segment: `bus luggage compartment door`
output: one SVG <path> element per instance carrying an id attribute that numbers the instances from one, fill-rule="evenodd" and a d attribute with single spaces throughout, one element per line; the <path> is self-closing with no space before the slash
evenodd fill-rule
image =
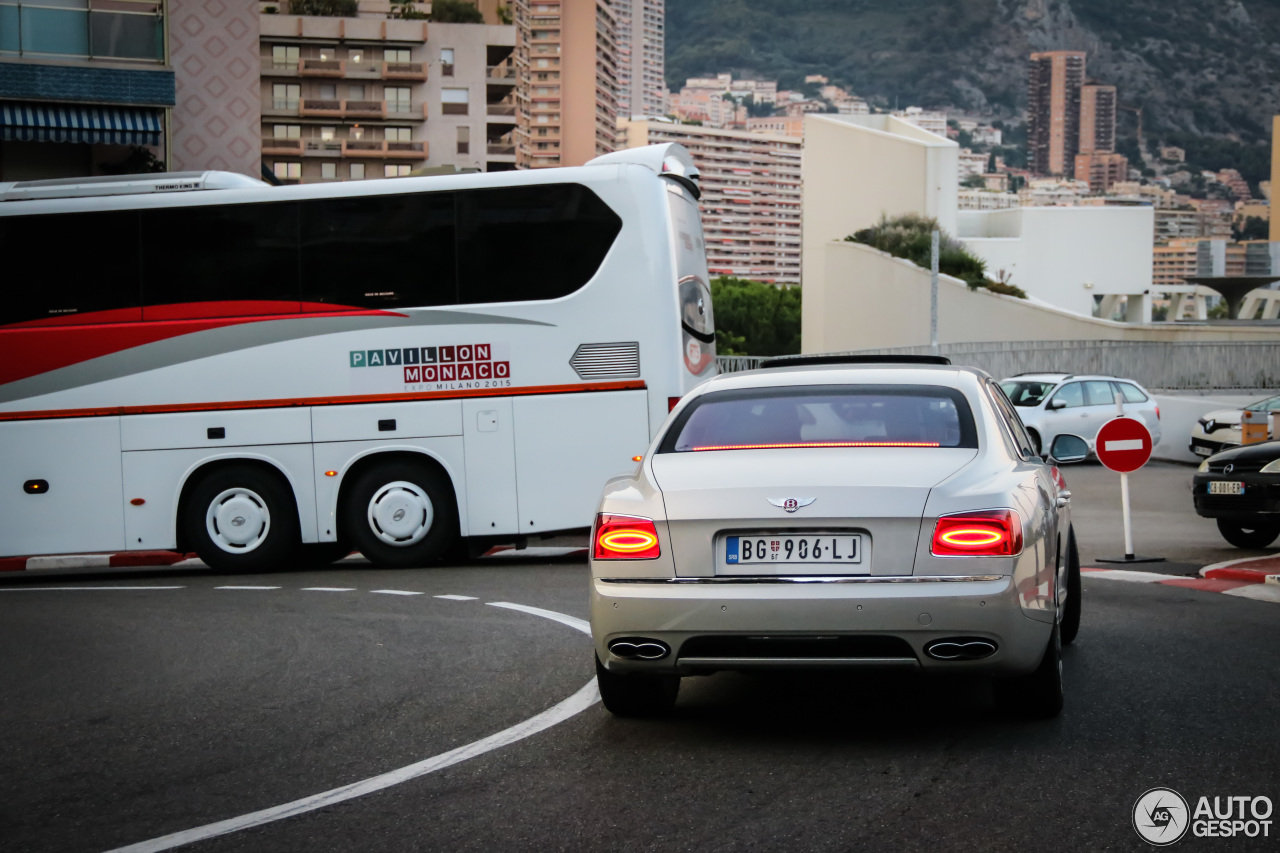
<path id="1" fill-rule="evenodd" d="M 521 533 L 589 528 L 606 479 L 633 471 L 636 464 L 631 458 L 644 453 L 649 445 L 647 390 L 527 396 L 514 398 L 516 469 Z"/>
<path id="2" fill-rule="evenodd" d="M 465 464 L 467 488 L 465 512 L 467 533 L 471 536 L 482 536 L 518 533 L 516 470 L 512 402 L 511 398 L 482 398 L 462 401 Z"/>
<path id="3" fill-rule="evenodd" d="M 0 504 L 0 556 L 123 550 L 125 536 L 119 417 L 93 418 L 10 422 L 0 425 L 0 469 L 4 497 Z M 27 481 L 45 482 L 25 488 Z"/>

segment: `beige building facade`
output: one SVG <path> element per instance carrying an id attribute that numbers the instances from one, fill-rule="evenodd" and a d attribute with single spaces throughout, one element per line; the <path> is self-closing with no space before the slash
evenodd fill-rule
<path id="1" fill-rule="evenodd" d="M 515 159 L 520 168 L 537 168 L 578 165 L 617 148 L 617 109 L 616 22 L 608 0 L 514 0 L 516 91 Z"/>
<path id="2" fill-rule="evenodd" d="M 617 113 L 621 118 L 635 115 L 654 116 L 666 113 L 665 56 L 665 0 L 612 0 L 617 32 Z"/>
<path id="3" fill-rule="evenodd" d="M 801 262 L 801 138 L 711 128 L 662 120 L 623 120 L 620 124 L 625 148 L 664 143 L 679 143 L 689 150 L 700 171 L 701 211 L 709 271 L 714 275 L 734 276 L 783 285 L 800 284 Z"/>
<path id="4" fill-rule="evenodd" d="M 1031 54 L 1029 66 L 1028 137 L 1028 166 L 1035 174 L 1072 176 L 1075 155 L 1079 153 L 1081 104 L 1081 91 L 1085 81 L 1085 53 L 1078 51 L 1050 51 Z"/>

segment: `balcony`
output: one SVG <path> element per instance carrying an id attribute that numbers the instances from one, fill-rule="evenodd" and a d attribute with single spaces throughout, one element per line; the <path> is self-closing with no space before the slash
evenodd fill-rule
<path id="1" fill-rule="evenodd" d="M 270 137 L 263 137 L 262 142 L 262 153 L 266 155 L 296 155 L 302 152 L 302 139 L 297 139 Z"/>
<path id="2" fill-rule="evenodd" d="M 421 121 L 425 119 L 425 104 L 415 105 L 408 101 L 348 100 L 305 98 L 301 99 L 269 98 L 264 100 L 263 115 L 272 117 L 293 116 L 312 118 L 333 118 L 411 121 Z"/>
<path id="3" fill-rule="evenodd" d="M 491 157 L 504 157 L 506 156 L 515 157 L 515 145 L 512 143 L 489 143 L 487 146 L 487 154 Z"/>
<path id="4" fill-rule="evenodd" d="M 490 83 L 507 84 L 514 84 L 516 80 L 516 70 L 514 65 L 504 64 L 505 65 L 491 66 L 487 67 L 487 81 Z"/>
<path id="5" fill-rule="evenodd" d="M 359 60 L 349 59 L 344 60 L 309 58 L 305 57 L 295 61 L 279 60 L 272 57 L 261 57 L 261 74 L 266 77 L 291 77 L 400 80 L 423 81 L 427 79 L 427 64 L 422 62 L 386 62 L 363 59 Z"/>
<path id="6" fill-rule="evenodd" d="M 107 59 L 160 64 L 164 62 L 164 29 L 163 6 L 159 0 L 90 0 L 78 4 L 80 8 L 59 7 L 49 2 L 26 3 L 21 0 L 5 0 L 0 5 L 0 55 L 15 55 L 19 57 L 50 57 L 67 56 L 82 59 Z"/>

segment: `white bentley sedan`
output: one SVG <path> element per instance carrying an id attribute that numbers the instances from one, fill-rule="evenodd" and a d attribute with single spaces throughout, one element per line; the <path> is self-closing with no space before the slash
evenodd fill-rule
<path id="1" fill-rule="evenodd" d="M 998 704 L 1023 716 L 1055 716 L 1062 707 L 1061 645 L 1075 639 L 1080 617 L 1079 563 L 1069 515 L 1070 493 L 1053 463 L 1038 456 L 1011 403 L 989 375 L 932 357 L 873 362 L 863 357 L 794 357 L 757 371 L 724 375 L 702 385 L 679 402 L 632 475 L 611 480 L 605 489 L 592 535 L 591 617 L 599 685 L 605 706 L 617 715 L 662 714 L 676 701 L 681 677 L 722 671 L 797 668 L 896 668 L 993 676 Z M 1082 438 L 1061 435 L 1051 450 L 1060 461 L 1077 461 L 1089 452 Z"/>

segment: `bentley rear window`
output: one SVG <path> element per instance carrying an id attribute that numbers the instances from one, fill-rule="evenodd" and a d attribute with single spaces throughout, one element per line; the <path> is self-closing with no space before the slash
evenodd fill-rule
<path id="1" fill-rule="evenodd" d="M 970 408 L 964 396 L 955 389 L 931 386 L 813 386 L 794 388 L 764 388 L 709 393 L 698 398 L 678 417 L 664 439 L 659 452 L 685 452 L 726 450 L 843 447 L 977 447 L 976 434 Z"/>

